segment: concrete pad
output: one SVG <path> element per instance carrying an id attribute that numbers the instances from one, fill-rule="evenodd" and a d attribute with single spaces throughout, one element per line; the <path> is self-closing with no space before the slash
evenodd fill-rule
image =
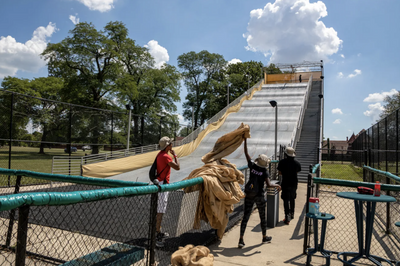
<path id="1" fill-rule="evenodd" d="M 304 233 L 304 223 L 307 185 L 300 183 L 298 189 L 298 196 L 296 200 L 296 208 L 295 217 L 288 226 L 283 223 L 284 213 L 283 203 L 280 199 L 279 216 L 279 222 L 275 228 L 268 228 L 267 235 L 272 237 L 272 242 L 269 244 L 261 244 L 262 236 L 259 217 L 257 210 L 253 212 L 248 223 L 244 239 L 246 246 L 241 249 L 237 248 L 240 231 L 240 223 L 226 233 L 220 243 L 214 244 L 209 247 L 215 258 L 214 266 L 241 265 L 251 265 L 255 266 L 262 265 L 284 265 L 288 264 L 299 265 L 305 265 L 307 257 L 303 255 Z M 326 261 L 323 257 L 318 255 L 312 257 L 312 265 L 325 265 Z M 343 265 L 340 261 L 336 259 L 335 253 L 331 258 L 331 265 Z"/>

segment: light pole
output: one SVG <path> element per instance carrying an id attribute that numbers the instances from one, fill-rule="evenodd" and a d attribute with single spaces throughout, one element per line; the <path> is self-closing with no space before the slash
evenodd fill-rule
<path id="1" fill-rule="evenodd" d="M 273 100 L 269 102 L 272 107 L 275 108 L 275 148 L 274 152 L 275 156 L 275 160 L 277 160 L 277 129 L 278 131 L 277 127 L 278 111 L 278 106 L 276 101 Z"/>
<path id="2" fill-rule="evenodd" d="M 128 126 L 127 141 L 127 148 L 125 149 L 129 150 L 130 133 L 131 123 L 131 110 L 132 112 L 130 105 L 128 105 L 130 104 L 126 105 L 126 109 L 129 111 Z"/>
<path id="3" fill-rule="evenodd" d="M 229 82 L 227 85 L 227 106 L 229 106 Z"/>

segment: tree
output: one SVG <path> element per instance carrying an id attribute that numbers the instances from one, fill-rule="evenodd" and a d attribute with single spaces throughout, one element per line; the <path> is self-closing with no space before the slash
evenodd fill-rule
<path id="1" fill-rule="evenodd" d="M 2 83 L 2 87 L 6 90 L 18 93 L 18 99 L 14 98 L 15 104 L 13 108 L 13 123 L 19 123 L 18 127 L 13 129 L 14 138 L 19 138 L 15 136 L 25 133 L 29 122 L 36 128 L 40 128 L 41 132 L 42 132 L 40 141 L 41 141 L 39 153 L 44 153 L 44 148 L 46 141 L 54 141 L 57 135 L 66 130 L 65 125 L 69 125 L 62 120 L 62 113 L 65 112 L 65 106 L 53 101 L 59 100 L 61 92 L 64 86 L 64 83 L 62 79 L 54 77 L 42 77 L 31 80 L 12 77 L 6 77 Z M 38 99 L 40 98 L 48 99 L 49 101 Z M 25 96 L 26 95 L 34 96 L 33 97 Z"/>
<path id="2" fill-rule="evenodd" d="M 63 92 L 64 98 L 71 102 L 91 107 L 107 109 L 115 109 L 113 99 L 117 90 L 117 81 L 119 77 L 123 76 L 123 65 L 119 59 L 120 52 L 123 45 L 127 40 L 128 31 L 123 23 L 119 22 L 111 22 L 106 25 L 103 31 L 99 31 L 90 23 L 83 22 L 76 25 L 74 29 L 69 32 L 73 36 L 69 36 L 60 42 L 55 44 L 49 43 L 42 55 L 48 63 L 48 70 L 50 75 L 57 77 L 62 77 L 66 82 L 66 86 Z M 97 144 L 108 126 L 108 121 L 104 121 L 104 115 L 100 116 L 95 112 L 89 112 L 90 118 L 86 118 L 75 112 L 74 115 L 75 124 L 85 125 L 90 133 L 85 135 L 91 138 L 91 143 Z M 91 153 L 98 154 L 98 146 L 94 145 Z M 79 123 L 79 119 L 86 120 L 86 123 Z"/>
<path id="3" fill-rule="evenodd" d="M 264 72 L 266 72 L 268 74 L 282 74 L 282 72 L 278 67 L 277 68 L 275 64 L 271 63 L 270 63 L 268 67 L 264 67 Z"/>
<path id="4" fill-rule="evenodd" d="M 183 54 L 178 57 L 178 65 L 182 72 L 184 83 L 188 91 L 186 98 L 186 101 L 183 105 L 184 111 L 183 115 L 187 120 L 191 120 L 195 128 L 200 124 L 204 123 L 208 117 L 206 112 L 203 112 L 208 95 L 212 90 L 212 79 L 213 75 L 221 71 L 227 65 L 222 55 L 214 54 L 204 50 L 198 53 L 193 51 Z M 192 111 L 194 115 L 194 122 L 192 118 Z"/>
<path id="5" fill-rule="evenodd" d="M 390 96 L 386 96 L 384 99 L 384 109 L 380 115 L 380 119 L 382 119 L 395 111 L 400 108 L 400 92 L 398 92 Z"/>

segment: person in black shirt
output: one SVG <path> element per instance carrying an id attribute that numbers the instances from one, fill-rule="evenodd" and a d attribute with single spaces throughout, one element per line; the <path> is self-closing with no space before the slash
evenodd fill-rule
<path id="1" fill-rule="evenodd" d="M 241 223 L 240 233 L 240 237 L 238 247 L 241 248 L 245 246 L 243 238 L 246 229 L 247 223 L 250 217 L 253 207 L 254 203 L 256 203 L 260 218 L 263 238 L 262 239 L 262 243 L 271 243 L 272 237 L 266 235 L 267 226 L 266 222 L 265 211 L 266 205 L 264 195 L 264 183 L 266 183 L 268 187 L 277 187 L 278 191 L 282 188 L 277 184 L 273 184 L 270 182 L 269 175 L 266 168 L 268 167 L 270 160 L 265 154 L 261 154 L 254 162 L 252 162 L 247 150 L 247 141 L 244 137 L 244 151 L 248 164 L 250 171 L 250 177 L 246 187 L 251 187 L 248 189 L 256 188 L 255 192 L 245 190 L 246 194 L 244 206 L 244 212 L 243 219 Z"/>
<path id="2" fill-rule="evenodd" d="M 295 204 L 298 182 L 297 173 L 301 171 L 301 166 L 299 162 L 294 159 L 295 155 L 295 150 L 290 147 L 286 147 L 285 152 L 286 156 L 287 157 L 279 161 L 277 169 L 278 169 L 279 173 L 282 177 L 281 188 L 282 186 L 282 192 L 281 197 L 284 203 L 284 208 L 285 216 L 284 223 L 288 225 L 290 220 L 294 218 Z"/>

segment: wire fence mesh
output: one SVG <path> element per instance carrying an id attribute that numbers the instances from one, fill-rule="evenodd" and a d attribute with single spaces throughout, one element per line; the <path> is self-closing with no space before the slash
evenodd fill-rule
<path id="1" fill-rule="evenodd" d="M 355 208 L 355 204 L 353 200 L 341 198 L 336 195 L 339 192 L 357 192 L 357 187 L 362 186 L 373 187 L 374 183 L 366 183 L 361 180 L 357 182 L 337 181 L 334 182 L 344 182 L 340 185 L 333 185 L 331 179 L 320 178 L 317 183 L 311 185 L 308 192 L 310 197 L 319 197 L 320 211 L 334 215 L 336 219 L 328 221 L 326 230 L 325 243 L 325 249 L 337 253 L 345 251 L 358 251 L 358 244 L 356 220 Z M 400 233 L 399 228 L 395 226 L 395 222 L 400 221 L 400 210 L 398 202 L 386 203 L 377 202 L 376 207 L 375 218 L 373 224 L 371 247 L 370 253 L 387 259 L 393 262 L 397 261 L 400 256 Z M 314 219 L 309 219 L 308 226 L 308 233 L 305 234 L 305 248 L 314 246 L 314 242 L 312 226 Z M 400 186 L 395 186 L 387 190 L 381 190 L 382 194 L 393 196 L 399 201 L 400 199 Z M 371 182 L 372 171 L 363 171 L 367 174 L 365 178 L 367 182 Z M 363 207 L 364 211 L 363 222 L 363 228 L 367 227 L 365 214 L 366 210 L 366 205 L 364 202 Z M 375 177 L 375 181 L 378 179 L 385 185 L 386 177 L 381 175 L 380 179 Z M 399 185 L 397 181 L 387 183 Z M 367 263 L 367 260 L 360 260 L 360 263 Z M 321 222 L 318 227 L 321 233 Z M 362 238 L 365 239 L 365 231 Z M 379 175 L 375 173 L 375 176 Z"/>
<path id="2" fill-rule="evenodd" d="M 138 194 L 129 196 L 111 196 L 104 199 L 103 196 L 112 192 L 109 186 L 70 183 L 55 181 L 45 184 L 36 184 L 31 181 L 37 178 L 10 175 L 10 184 L 15 186 L 3 186 L 0 198 L 2 203 L 5 197 L 16 197 L 28 203 L 17 208 L 0 212 L 0 225 L 1 229 L 0 240 L 0 265 L 69 265 L 78 259 L 94 262 L 101 256 L 119 255 L 121 261 L 116 265 L 169 265 L 171 256 L 179 247 L 189 244 L 198 245 L 208 245 L 217 239 L 216 230 L 202 220 L 199 228 L 193 229 L 199 192 L 186 193 L 180 188 L 170 191 L 166 210 L 161 222 L 161 231 L 169 234 L 164 239 L 164 247 L 155 247 L 155 211 L 157 207 L 159 193 Z M 74 193 L 82 193 L 83 202 L 54 206 L 46 204 L 42 206 L 35 205 L 33 197 L 46 198 L 48 193 L 54 193 L 49 197 L 55 200 L 65 198 L 73 198 Z M 241 218 L 243 214 L 243 200 L 234 206 L 234 211 L 229 214 L 229 222 L 226 230 L 232 228 Z M 96 201 L 87 202 L 93 194 L 99 195 Z M 244 167 L 245 181 L 249 175 L 248 170 Z M 25 251 L 24 260 L 19 259 Z M 9 178 L 4 173 L 1 178 Z M 26 184 L 18 187 L 18 183 Z M 156 186 L 141 186 L 140 188 Z M 23 244 L 24 234 L 26 243 Z M 174 184 L 179 187 L 179 182 Z M 125 259 L 128 264 L 123 264 Z M 129 189 L 123 186 L 123 190 Z"/>

